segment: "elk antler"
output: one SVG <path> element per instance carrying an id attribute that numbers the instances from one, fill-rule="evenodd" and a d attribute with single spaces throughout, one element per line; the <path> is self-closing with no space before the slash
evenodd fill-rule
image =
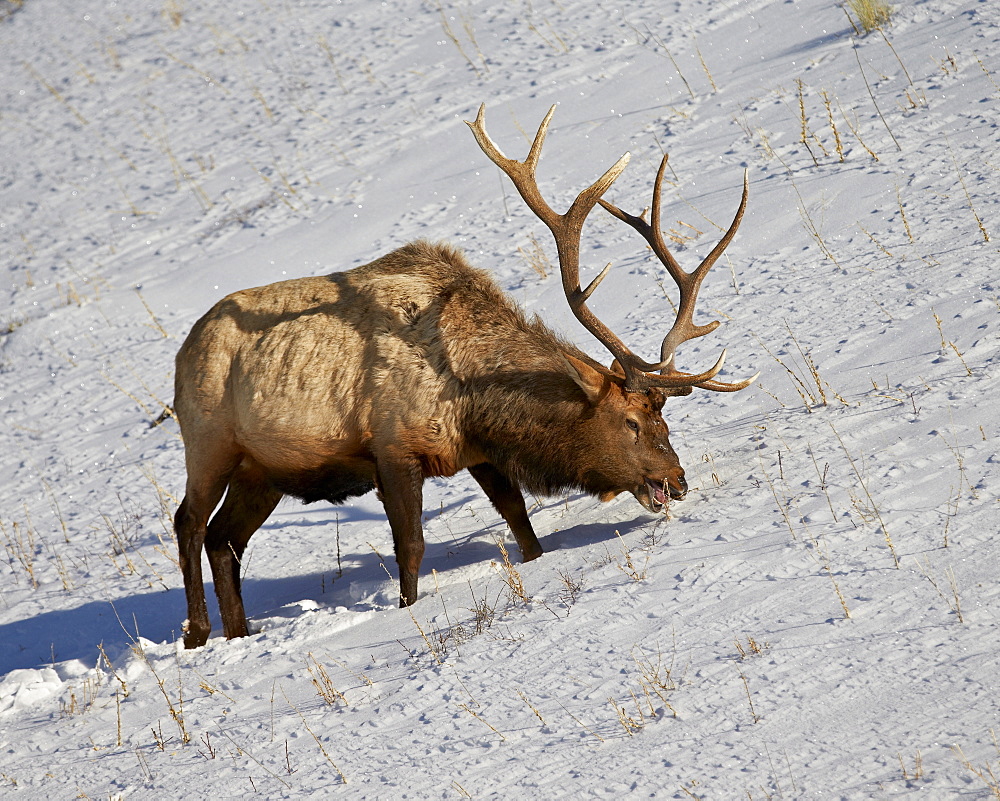
<path id="1" fill-rule="evenodd" d="M 691 276 L 681 270 L 664 246 L 667 269 L 682 288 L 682 301 L 677 320 L 664 341 L 660 363 L 650 363 L 636 356 L 585 304 L 610 269 L 610 263 L 591 282 L 586 289 L 581 289 L 579 276 L 580 240 L 583 225 L 589 213 L 598 202 L 616 216 L 636 228 L 653 244 L 641 227 L 650 228 L 643 219 L 628 215 L 602 200 L 602 196 L 625 168 L 630 158 L 627 152 L 591 186 L 581 192 L 563 215 L 555 212 L 542 197 L 537 185 L 535 173 L 548 127 L 556 107 L 552 106 L 540 125 L 524 162 L 506 158 L 485 130 L 485 103 L 480 108 L 475 122 L 466 121 L 483 151 L 510 179 L 528 206 L 550 229 L 556 244 L 564 293 L 572 311 L 581 324 L 607 348 L 624 370 L 626 391 L 645 391 L 654 386 L 671 389 L 697 386 L 720 391 L 733 391 L 744 388 L 754 379 L 736 384 L 726 384 L 712 380 L 722 367 L 724 356 L 706 373 L 688 374 L 669 369 L 676 345 L 687 339 L 707 333 L 718 326 L 718 321 L 702 327 L 694 327 L 690 320 L 699 285 L 705 273 L 733 236 L 746 203 L 747 188 L 736 220 L 724 239 Z M 657 177 L 653 221 L 658 223 L 660 182 L 664 167 L 662 164 Z M 656 237 L 662 240 L 657 223 Z"/>
<path id="2" fill-rule="evenodd" d="M 676 320 L 661 344 L 661 371 L 659 376 L 651 376 L 646 373 L 632 377 L 627 366 L 623 364 L 627 376 L 638 385 L 667 387 L 692 386 L 719 392 L 732 392 L 746 388 L 758 377 L 758 373 L 748 379 L 732 383 L 712 380 L 722 367 L 726 353 L 725 348 L 715 365 L 705 373 L 694 375 L 681 372 L 674 366 L 673 360 L 677 346 L 686 341 L 712 333 L 719 325 L 718 321 L 696 326 L 693 322 L 693 313 L 701 283 L 713 265 L 734 237 L 747 205 L 749 187 L 748 172 L 744 171 L 744 185 L 740 204 L 732 223 L 722 239 L 696 269 L 689 273 L 683 270 L 665 245 L 660 225 L 661 186 L 668 160 L 666 153 L 658 169 L 654 184 L 650 222 L 645 222 L 644 215 L 634 216 L 603 200 L 599 201 L 603 208 L 638 231 L 643 237 L 679 287 L 680 297 Z"/>

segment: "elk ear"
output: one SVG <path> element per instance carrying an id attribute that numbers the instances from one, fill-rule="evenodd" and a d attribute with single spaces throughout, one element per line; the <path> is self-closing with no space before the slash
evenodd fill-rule
<path id="1" fill-rule="evenodd" d="M 603 373 L 584 361 L 569 354 L 564 354 L 569 370 L 569 375 L 584 393 L 591 404 L 597 404 L 610 388 L 609 378 Z"/>
<path id="2" fill-rule="evenodd" d="M 624 379 L 626 376 L 625 372 L 621 365 L 616 358 L 609 367 L 610 372 Z"/>

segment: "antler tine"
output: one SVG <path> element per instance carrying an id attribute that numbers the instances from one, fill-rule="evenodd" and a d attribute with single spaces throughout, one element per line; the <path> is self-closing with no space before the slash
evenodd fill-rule
<path id="1" fill-rule="evenodd" d="M 744 170 L 743 188 L 740 203 L 731 225 L 722 238 L 696 269 L 689 274 L 685 273 L 685 285 L 680 286 L 682 293 L 678 319 L 661 346 L 661 358 L 665 358 L 666 354 L 673 355 L 677 346 L 684 341 L 706 335 L 719 327 L 719 321 L 713 321 L 701 326 L 693 324 L 693 312 L 701 284 L 708 272 L 735 236 L 744 214 L 748 202 L 749 188 L 749 179 L 748 170 Z M 759 372 L 747 380 L 729 383 L 711 380 L 694 382 L 694 386 L 714 391 L 727 392 L 740 390 L 751 384 L 759 376 Z M 714 377 L 718 370 L 707 371 Z"/>
<path id="2" fill-rule="evenodd" d="M 689 274 L 684 272 L 683 284 L 679 283 L 682 292 L 680 314 L 686 326 L 691 332 L 689 337 L 677 338 L 665 339 L 664 346 L 672 353 L 681 342 L 707 334 L 716 329 L 719 324 L 717 320 L 702 326 L 693 325 L 693 312 L 701 284 L 710 269 L 734 237 L 741 221 L 747 204 L 749 190 L 748 173 L 745 169 L 743 191 L 739 207 L 729 228 L 720 241 L 696 269 Z M 668 337 L 674 333 L 672 329 Z M 656 231 L 659 235 L 659 225 Z"/>
<path id="3" fill-rule="evenodd" d="M 522 162 L 506 157 L 488 134 L 485 127 L 485 103 L 480 106 L 475 122 L 465 121 L 472 131 L 481 149 L 512 181 L 530 209 L 551 229 L 560 216 L 546 202 L 538 190 L 534 175 L 547 132 L 548 126 L 556 107 L 552 106 L 540 124 L 526 159 Z"/>
<path id="4" fill-rule="evenodd" d="M 589 213 L 628 164 L 630 154 L 626 153 L 590 186 L 580 192 L 564 215 L 556 213 L 542 197 L 537 185 L 535 172 L 546 133 L 556 106 L 552 106 L 540 125 L 526 159 L 522 162 L 506 157 L 489 136 L 485 127 L 485 104 L 481 104 L 475 122 L 466 121 L 484 153 L 508 176 L 527 205 L 546 225 L 552 233 L 556 244 L 564 293 L 572 311 L 582 325 L 600 341 L 627 371 L 647 371 L 660 369 L 664 364 L 646 362 L 638 357 L 586 306 L 586 302 L 606 275 L 610 266 L 606 267 L 584 290 L 580 288 L 579 265 L 579 252 L 582 227 Z"/>
<path id="5" fill-rule="evenodd" d="M 734 392 L 744 389 L 754 383 L 760 375 L 760 370 L 751 377 L 740 381 L 731 383 L 716 381 L 709 381 L 701 382 L 695 385 L 700 388 L 718 392 Z"/>
<path id="6" fill-rule="evenodd" d="M 645 211 L 639 216 L 629 214 L 604 199 L 600 201 L 601 206 L 614 216 L 636 229 L 647 241 L 654 252 L 667 269 L 673 279 L 678 283 L 682 282 L 687 274 L 680 266 L 663 241 L 660 224 L 661 190 L 662 181 L 668 164 L 669 154 L 664 154 L 655 177 L 651 209 L 651 220 L 648 224 L 644 219 Z"/>
<path id="7" fill-rule="evenodd" d="M 715 391 L 736 391 L 744 388 L 754 381 L 757 376 L 740 382 L 728 383 L 713 380 L 724 364 L 725 350 L 712 368 L 701 374 L 687 374 L 676 369 L 672 364 L 676 348 L 683 342 L 712 333 L 719 325 L 718 320 L 699 326 L 692 321 L 700 285 L 710 269 L 734 237 L 746 208 L 749 190 L 748 174 L 745 170 L 742 198 L 733 222 L 721 240 L 696 269 L 689 273 L 683 270 L 664 242 L 660 223 L 661 185 L 669 157 L 665 153 L 655 177 L 650 219 L 649 223 L 641 216 L 628 214 L 607 201 L 600 201 L 603 208 L 638 231 L 643 237 L 679 287 L 680 299 L 676 318 L 661 346 L 660 375 L 650 375 L 647 368 L 637 375 L 626 370 L 630 388 L 643 389 L 653 386 L 672 388 L 694 386 Z"/>

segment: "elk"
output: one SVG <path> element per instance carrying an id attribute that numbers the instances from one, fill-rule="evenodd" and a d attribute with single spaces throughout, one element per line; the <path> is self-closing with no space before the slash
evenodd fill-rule
<path id="1" fill-rule="evenodd" d="M 661 411 L 666 397 L 690 394 L 694 387 L 725 393 L 745 389 L 757 376 L 731 384 L 717 380 L 726 352 L 704 373 L 683 373 L 673 363 L 677 345 L 715 330 L 719 322 L 695 325 L 692 312 L 704 276 L 735 235 L 748 199 L 747 177 L 738 211 L 727 233 L 695 271 L 684 272 L 664 244 L 658 220 L 665 156 L 655 179 L 650 220 L 626 213 L 601 198 L 628 163 L 628 153 L 576 198 L 564 215 L 554 212 L 540 194 L 534 173 L 555 106 L 543 120 L 524 163 L 507 158 L 486 134 L 484 105 L 470 127 L 483 152 L 509 177 L 528 206 L 554 234 L 565 296 L 577 320 L 607 348 L 614 360 L 608 369 L 517 307 L 488 276 L 448 245 L 417 241 L 353 270 L 280 282 L 229 294 L 196 322 L 176 357 L 175 408 L 185 447 L 187 490 L 174 520 L 188 608 L 184 642 L 189 649 L 205 644 L 211 631 L 202 579 L 201 550 L 207 551 L 226 638 L 248 635 L 240 586 L 240 561 L 249 540 L 284 495 L 338 504 L 376 488 L 391 529 L 399 575 L 401 607 L 415 603 L 424 543 L 421 525 L 423 481 L 468 470 L 510 528 L 525 562 L 541 556 L 542 549 L 528 517 L 522 491 L 548 495 L 571 488 L 607 499 L 628 491 L 648 510 L 658 512 L 687 492 L 684 471 L 670 441 Z M 633 353 L 586 305 L 608 267 L 583 290 L 579 284 L 581 228 L 596 203 L 640 233 L 680 287 L 680 303 L 655 364 Z"/>

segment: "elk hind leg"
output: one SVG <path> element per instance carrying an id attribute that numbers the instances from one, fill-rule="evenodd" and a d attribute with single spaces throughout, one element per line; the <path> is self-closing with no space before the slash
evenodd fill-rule
<path id="1" fill-rule="evenodd" d="M 488 462 L 467 468 L 470 473 L 480 485 L 491 502 L 507 523 L 519 547 L 524 562 L 532 561 L 542 555 L 543 550 L 529 520 L 523 496 L 518 488 L 505 476 Z"/>
<path id="2" fill-rule="evenodd" d="M 266 520 L 282 497 L 282 493 L 271 486 L 266 477 L 256 464 L 246 457 L 231 477 L 224 502 L 208 526 L 205 547 L 211 568 L 225 636 L 229 639 L 248 635 L 247 622 L 241 592 L 240 568 L 243 554 L 251 536 Z"/>
<path id="3" fill-rule="evenodd" d="M 184 582 L 188 613 L 188 623 L 184 638 L 185 648 L 195 648 L 204 645 L 210 635 L 211 627 L 206 605 L 201 563 L 201 557 L 207 531 L 208 519 L 221 499 L 231 476 L 239 462 L 239 455 L 222 449 L 212 454 L 194 454 L 189 448 L 187 463 L 188 476 L 185 496 L 175 515 L 174 526 L 178 541 L 179 560 Z"/>

